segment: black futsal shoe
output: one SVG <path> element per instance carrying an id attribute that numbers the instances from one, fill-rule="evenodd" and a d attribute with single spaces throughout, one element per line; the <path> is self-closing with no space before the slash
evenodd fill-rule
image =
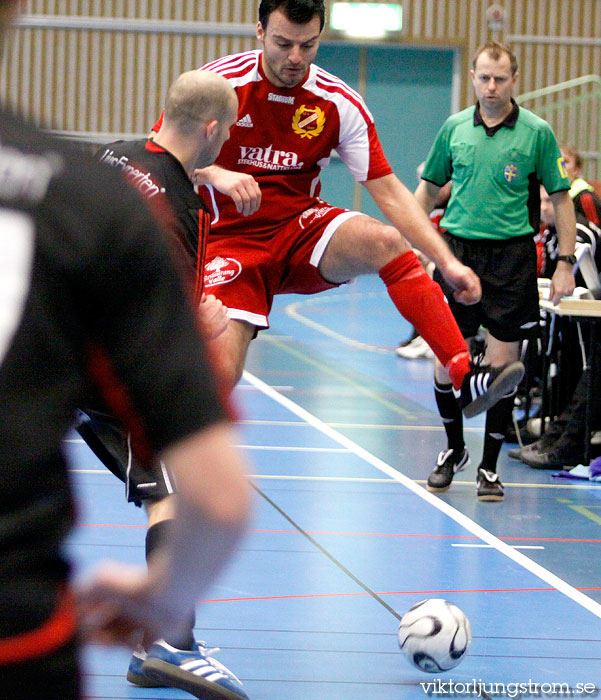
<path id="1" fill-rule="evenodd" d="M 477 486 L 477 498 L 481 501 L 502 501 L 504 498 L 504 488 L 496 472 L 493 472 L 480 468 L 478 469 Z"/>
<path id="2" fill-rule="evenodd" d="M 437 465 L 433 472 L 429 475 L 427 483 L 427 489 L 432 492 L 445 492 L 450 486 L 455 473 L 464 470 L 471 462 L 466 446 L 462 451 L 456 451 L 450 448 L 439 453 L 437 460 Z"/>
<path id="3" fill-rule="evenodd" d="M 517 361 L 499 367 L 492 367 L 488 365 L 475 365 L 470 362 L 470 372 L 465 376 L 460 390 L 453 390 L 460 403 L 461 408 L 465 417 L 470 418 L 491 408 L 502 398 L 510 394 L 518 385 L 525 373 L 525 367 L 521 362 Z"/>

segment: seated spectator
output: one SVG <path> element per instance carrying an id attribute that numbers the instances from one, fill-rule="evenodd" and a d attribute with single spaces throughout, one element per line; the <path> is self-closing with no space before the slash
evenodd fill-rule
<path id="1" fill-rule="evenodd" d="M 555 215 L 551 199 L 542 185 L 540 189 L 541 213 L 541 220 L 544 226 L 543 237 L 543 257 L 541 277 L 551 278 L 555 269 L 558 252 L 558 241 L 555 223 Z M 576 215 L 577 227 L 577 244 L 590 244 L 592 255 L 598 269 L 601 269 L 601 227 L 577 211 Z M 576 273 L 576 284 L 583 287 L 587 286 L 580 273 Z"/>
<path id="2" fill-rule="evenodd" d="M 533 443 L 522 447 L 510 449 L 508 453 L 510 457 L 520 460 L 534 469 L 568 469 L 584 462 L 585 421 L 588 390 L 589 373 L 582 373 L 571 400 L 566 408 L 558 417 L 553 420 L 539 439 Z M 591 408 L 592 430 L 599 430 L 601 413 L 599 404 L 600 386 L 593 386 L 593 404 Z M 599 376 L 595 384 L 599 384 Z"/>
<path id="3" fill-rule="evenodd" d="M 588 374 L 582 374 L 581 365 L 576 373 L 575 387 L 568 404 L 558 417 L 554 418 L 547 429 L 537 441 L 529 445 L 508 450 L 509 456 L 520 460 L 535 469 L 555 469 L 575 466 L 584 460 L 585 417 L 588 388 Z M 543 258 L 542 277 L 551 277 L 556 266 L 557 246 L 557 234 L 555 228 L 555 217 L 550 198 L 545 189 L 541 186 L 541 220 L 545 227 L 543 235 Z M 601 263 L 601 229 L 577 212 L 577 244 L 589 244 L 598 269 Z M 579 271 L 576 275 L 576 281 L 579 286 L 587 286 Z M 595 430 L 599 412 L 598 408 L 591 411 Z M 581 354 L 579 349 L 574 355 L 574 363 L 581 363 Z M 574 340 L 575 347 L 579 348 L 577 335 Z M 593 395 L 598 396 L 600 391 L 596 390 Z M 575 370 L 572 365 L 569 370 Z"/>
<path id="4" fill-rule="evenodd" d="M 583 157 L 572 145 L 565 144 L 561 146 L 561 152 L 564 159 L 565 167 L 571 185 L 570 194 L 574 203 L 576 213 L 582 215 L 589 221 L 597 226 L 601 226 L 601 200 L 594 190 L 594 186 L 581 177 L 583 165 Z"/>

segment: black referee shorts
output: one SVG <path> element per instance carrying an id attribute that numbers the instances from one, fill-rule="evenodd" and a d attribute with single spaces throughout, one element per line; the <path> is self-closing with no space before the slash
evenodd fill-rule
<path id="1" fill-rule="evenodd" d="M 118 422 L 110 415 L 92 409 L 82 409 L 80 413 L 80 421 L 76 427 L 77 431 L 101 462 L 114 474 L 125 483 L 127 500 L 140 507 L 145 500 L 159 500 L 175 492 L 173 480 L 164 463 L 157 460 L 150 468 L 144 467 L 134 458 L 131 448 L 129 436 L 123 433 Z"/>
<path id="2" fill-rule="evenodd" d="M 480 278 L 482 289 L 482 298 L 479 303 L 469 306 L 456 302 L 452 290 L 436 269 L 433 278 L 442 287 L 454 316 L 464 337 L 469 338 L 475 336 L 482 325 L 494 337 L 503 342 L 512 342 L 530 338 L 538 332 L 539 320 L 539 301 L 537 283 L 537 255 L 533 235 L 517 237 L 503 241 L 491 240 L 476 240 L 457 237 L 447 233 L 444 237 L 455 256 L 464 264 L 470 267 Z"/>

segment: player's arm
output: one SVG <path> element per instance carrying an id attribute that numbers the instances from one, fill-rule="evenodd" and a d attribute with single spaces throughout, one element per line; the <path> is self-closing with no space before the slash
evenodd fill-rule
<path id="1" fill-rule="evenodd" d="M 573 203 L 568 191 L 559 191 L 550 195 L 555 214 L 556 227 L 558 236 L 558 255 L 574 255 L 576 236 L 576 221 Z M 573 266 L 569 263 L 562 261 L 558 261 L 555 273 L 552 278 L 550 290 L 550 298 L 556 305 L 562 296 L 568 296 L 573 292 L 575 284 Z"/>
<path id="2" fill-rule="evenodd" d="M 444 240 L 434 229 L 424 209 L 410 191 L 398 179 L 393 173 L 383 177 L 362 182 L 384 215 L 407 240 L 436 264 L 442 275 L 455 290 L 454 297 L 462 303 L 469 304 L 477 303 L 482 295 L 479 279 L 471 269 L 459 262 L 451 252 Z"/>
<path id="3" fill-rule="evenodd" d="M 434 208 L 440 192 L 442 188 L 429 181 L 421 179 L 415 191 L 414 195 L 419 204 L 426 214 L 429 214 Z"/>
<path id="4" fill-rule="evenodd" d="M 79 591 L 80 612 L 86 636 L 99 642 L 132 645 L 139 642 L 142 633 L 148 642 L 160 637 L 180 634 L 188 612 L 203 595 L 231 554 L 244 530 L 250 509 L 250 497 L 243 459 L 234 444 L 233 430 L 225 423 L 218 423 L 183 439 L 166 450 L 163 457 L 169 464 L 178 484 L 177 511 L 169 541 L 149 563 L 147 574 L 144 569 L 115 563 L 102 565 Z"/>
<path id="5" fill-rule="evenodd" d="M 237 211 L 245 216 L 252 214 L 257 211 L 261 203 L 261 191 L 255 178 L 248 174 L 224 169 L 215 165 L 200 169 L 196 169 L 192 176 L 192 180 L 195 185 L 211 185 L 220 192 L 232 198 L 236 206 Z"/>

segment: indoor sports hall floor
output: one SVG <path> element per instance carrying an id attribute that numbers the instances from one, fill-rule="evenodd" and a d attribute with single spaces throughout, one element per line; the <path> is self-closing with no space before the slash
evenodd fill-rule
<path id="1" fill-rule="evenodd" d="M 450 693 L 451 680 L 457 694 L 487 697 L 548 696 L 599 697 L 601 685 L 601 485 L 559 480 L 508 458 L 504 447 L 499 469 L 507 490 L 504 503 L 478 503 L 473 479 L 481 448 L 483 418 L 465 423 L 472 465 L 440 499 L 425 491 L 423 484 L 445 442 L 433 402 L 430 362 L 400 360 L 392 351 L 410 330 L 399 318 L 377 280 L 366 278 L 335 291 L 313 297 L 279 297 L 273 310 L 271 329 L 254 341 L 245 376 L 236 393 L 240 410 L 240 441 L 251 460 L 255 502 L 254 521 L 238 555 L 210 596 L 199 608 L 196 637 L 222 649 L 218 657 L 242 679 L 251 700 L 407 700 Z M 144 517 L 138 508 L 125 504 L 121 484 L 100 465 L 75 435 L 68 445 L 81 518 L 68 550 L 79 566 L 107 557 L 142 563 L 144 559 Z M 443 597 L 459 605 L 471 620 L 474 643 L 461 665 L 446 674 L 429 675 L 412 668 L 400 653 L 396 636 L 399 616 L 413 604 L 428 597 Z M 85 654 L 85 682 L 89 699 L 183 699 L 191 696 L 178 690 L 134 688 L 125 680 L 128 652 L 90 647 Z"/>

